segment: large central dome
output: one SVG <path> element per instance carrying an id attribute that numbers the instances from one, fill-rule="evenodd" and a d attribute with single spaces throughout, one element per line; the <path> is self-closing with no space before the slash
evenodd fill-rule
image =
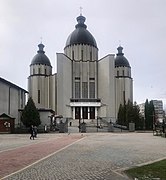
<path id="1" fill-rule="evenodd" d="M 66 47 L 71 45 L 75 45 L 80 44 L 89 45 L 93 46 L 97 48 L 97 45 L 95 40 L 91 33 L 86 29 L 87 27 L 84 23 L 86 18 L 84 16 L 80 15 L 77 19 L 78 24 L 75 26 L 76 28 L 69 36 L 66 43 Z"/>

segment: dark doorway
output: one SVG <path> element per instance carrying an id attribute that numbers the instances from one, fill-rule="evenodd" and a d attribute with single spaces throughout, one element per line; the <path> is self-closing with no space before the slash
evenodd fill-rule
<path id="1" fill-rule="evenodd" d="M 83 112 L 83 119 L 88 119 L 88 107 L 84 107 L 82 108 Z"/>
<path id="2" fill-rule="evenodd" d="M 80 119 L 81 118 L 80 115 L 80 107 L 75 107 L 75 119 Z"/>
<path id="3" fill-rule="evenodd" d="M 95 107 L 90 107 L 90 119 L 95 119 Z"/>

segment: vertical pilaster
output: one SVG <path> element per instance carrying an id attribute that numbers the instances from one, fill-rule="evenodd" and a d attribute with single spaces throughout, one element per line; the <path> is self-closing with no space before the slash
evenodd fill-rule
<path id="1" fill-rule="evenodd" d="M 97 119 L 98 114 L 97 111 L 97 107 L 95 107 L 95 118 Z"/>
<path id="2" fill-rule="evenodd" d="M 73 107 L 73 119 L 75 119 L 75 107 Z"/>
<path id="3" fill-rule="evenodd" d="M 90 115 L 91 111 L 90 113 L 90 107 L 88 107 L 88 119 L 90 119 Z"/>
<path id="4" fill-rule="evenodd" d="M 80 107 L 80 118 L 83 119 L 83 109 L 84 108 Z"/>

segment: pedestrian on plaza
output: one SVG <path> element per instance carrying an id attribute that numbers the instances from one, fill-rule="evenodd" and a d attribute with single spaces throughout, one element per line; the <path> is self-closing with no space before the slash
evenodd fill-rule
<path id="1" fill-rule="evenodd" d="M 38 127 L 34 126 L 34 137 L 37 138 L 37 128 Z"/>
<path id="2" fill-rule="evenodd" d="M 30 135 L 31 133 L 30 139 L 31 139 L 35 140 L 34 139 L 35 134 L 33 125 L 31 125 L 30 130 Z"/>
<path id="3" fill-rule="evenodd" d="M 45 123 L 44 130 L 45 134 L 47 131 L 47 125 Z"/>

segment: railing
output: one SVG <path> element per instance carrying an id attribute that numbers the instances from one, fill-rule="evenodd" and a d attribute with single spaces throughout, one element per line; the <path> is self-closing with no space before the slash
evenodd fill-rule
<path id="1" fill-rule="evenodd" d="M 101 99 L 95 99 L 83 98 L 84 99 L 77 98 L 73 98 L 69 100 L 72 102 L 101 102 Z"/>

